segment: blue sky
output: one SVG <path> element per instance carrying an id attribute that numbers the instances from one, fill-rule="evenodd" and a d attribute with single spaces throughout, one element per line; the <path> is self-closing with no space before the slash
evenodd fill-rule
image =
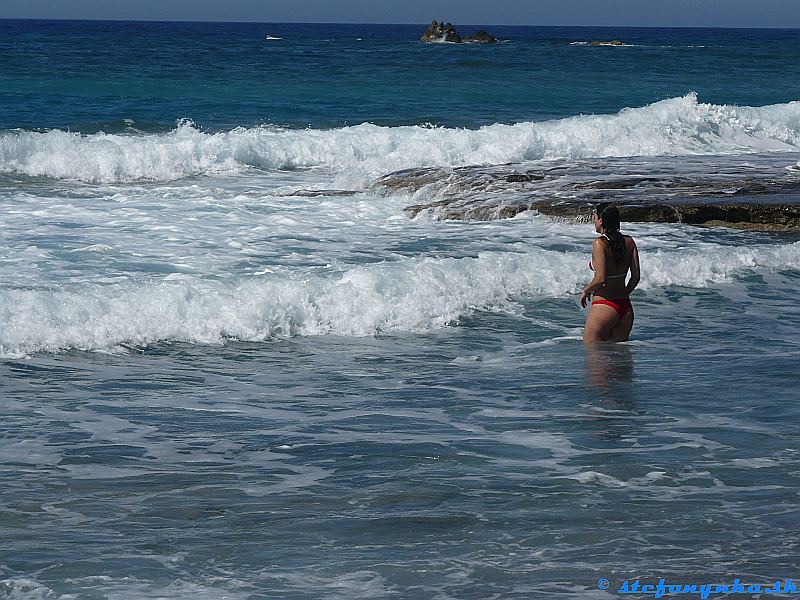
<path id="1" fill-rule="evenodd" d="M 426 23 L 435 18 L 460 24 L 665 26 L 686 27 L 800 27 L 800 0 L 492 0 L 309 0 L 109 0 L 0 0 L 0 18 L 45 18 L 288 22 L 407 23 Z"/>

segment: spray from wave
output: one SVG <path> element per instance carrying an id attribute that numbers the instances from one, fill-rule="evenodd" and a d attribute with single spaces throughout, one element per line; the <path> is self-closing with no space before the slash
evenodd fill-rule
<path id="1" fill-rule="evenodd" d="M 157 282 L 83 286 L 50 290 L 12 289 L 0 291 L 0 356 L 17 356 L 38 352 L 53 352 L 69 349 L 110 351 L 125 345 L 140 346 L 165 341 L 215 344 L 230 338 L 247 341 L 314 335 L 367 336 L 406 332 L 424 332 L 450 325 L 478 310 L 503 312 L 516 311 L 522 299 L 564 298 L 577 293 L 586 280 L 585 254 L 538 249 L 525 253 L 486 252 L 474 258 L 415 258 L 356 267 L 330 275 L 253 277 L 229 283 L 189 276 Z M 670 251 L 642 252 L 642 262 L 647 265 L 639 288 L 645 291 L 669 286 L 702 287 L 726 282 L 751 271 L 797 270 L 800 260 L 800 242 L 789 244 L 734 248 L 718 246 Z"/>
<path id="2" fill-rule="evenodd" d="M 181 122 L 175 130 L 166 134 L 113 135 L 101 133 L 88 135 L 57 130 L 42 132 L 13 131 L 0 134 L 0 173 L 99 183 L 166 182 L 188 177 L 241 172 L 248 169 L 275 170 L 323 168 L 348 177 L 353 186 L 365 186 L 381 175 L 406 168 L 520 162 L 529 160 L 635 156 L 704 155 L 791 151 L 800 151 L 800 101 L 763 107 L 741 107 L 700 103 L 694 93 L 638 108 L 627 108 L 614 115 L 579 116 L 544 122 L 525 122 L 512 125 L 495 124 L 475 130 L 417 126 L 387 127 L 366 124 L 329 130 L 292 130 L 270 127 L 240 128 L 218 133 L 204 133 L 189 122 Z"/>

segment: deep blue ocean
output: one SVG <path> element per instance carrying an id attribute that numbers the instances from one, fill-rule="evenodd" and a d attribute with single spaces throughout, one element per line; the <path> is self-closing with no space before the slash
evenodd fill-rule
<path id="1" fill-rule="evenodd" d="M 647 583 L 759 583 L 800 578 L 800 549 L 795 534 L 800 518 L 800 306 L 800 236 L 795 232 L 760 232 L 679 224 L 623 223 L 641 250 L 642 281 L 632 297 L 636 320 L 630 342 L 584 349 L 578 295 L 588 279 L 592 225 L 525 212 L 508 219 L 447 219 L 436 203 L 451 198 L 493 209 L 519 199 L 520 188 L 483 176 L 493 169 L 534 169 L 549 175 L 525 191 L 533 197 L 631 200 L 745 193 L 781 188 L 780 202 L 800 201 L 800 30 L 487 27 L 499 44 L 422 44 L 424 26 L 0 21 L 0 599 L 300 598 L 614 598 L 625 580 Z M 380 178 L 399 171 L 436 173 L 415 187 L 386 188 Z M 413 217 L 403 208 L 430 206 Z M 623 46 L 592 46 L 616 38 Z"/>

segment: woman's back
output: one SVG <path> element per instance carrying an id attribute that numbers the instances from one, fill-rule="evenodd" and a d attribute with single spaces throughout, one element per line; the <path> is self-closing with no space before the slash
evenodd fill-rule
<path id="1" fill-rule="evenodd" d="M 604 248 L 605 264 L 604 283 L 603 287 L 596 291 L 595 295 L 609 299 L 627 298 L 629 293 L 626 287 L 626 277 L 631 267 L 632 260 L 635 243 L 631 236 L 623 235 L 619 234 L 624 244 L 624 253 L 620 261 L 615 260 L 615 254 L 611 246 L 611 242 L 607 236 L 603 235 L 598 239 Z"/>
<path id="2" fill-rule="evenodd" d="M 591 305 L 584 332 L 584 343 L 590 343 L 607 340 L 624 341 L 628 339 L 634 320 L 633 308 L 628 297 L 638 284 L 640 275 L 638 253 L 635 242 L 630 236 L 625 236 L 620 233 L 620 218 L 618 209 L 614 204 L 600 203 L 593 213 L 595 231 L 601 235 L 592 242 L 592 261 L 590 265 L 596 272 L 581 294 L 580 305 L 585 308 L 590 300 Z M 627 277 L 629 271 L 631 276 Z"/>

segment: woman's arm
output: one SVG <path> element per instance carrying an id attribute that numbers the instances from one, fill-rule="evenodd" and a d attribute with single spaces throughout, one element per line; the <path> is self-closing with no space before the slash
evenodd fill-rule
<path id="1" fill-rule="evenodd" d="M 640 267 L 638 251 L 637 247 L 632 237 L 631 239 L 632 250 L 630 266 L 631 277 L 626 286 L 626 291 L 629 295 L 637 286 L 640 280 Z"/>
<path id="2" fill-rule="evenodd" d="M 583 290 L 580 300 L 581 307 L 585 308 L 593 292 L 601 288 L 605 285 L 606 269 L 606 252 L 602 241 L 598 238 L 592 243 L 592 265 L 594 269 L 594 276 L 587 286 Z"/>

